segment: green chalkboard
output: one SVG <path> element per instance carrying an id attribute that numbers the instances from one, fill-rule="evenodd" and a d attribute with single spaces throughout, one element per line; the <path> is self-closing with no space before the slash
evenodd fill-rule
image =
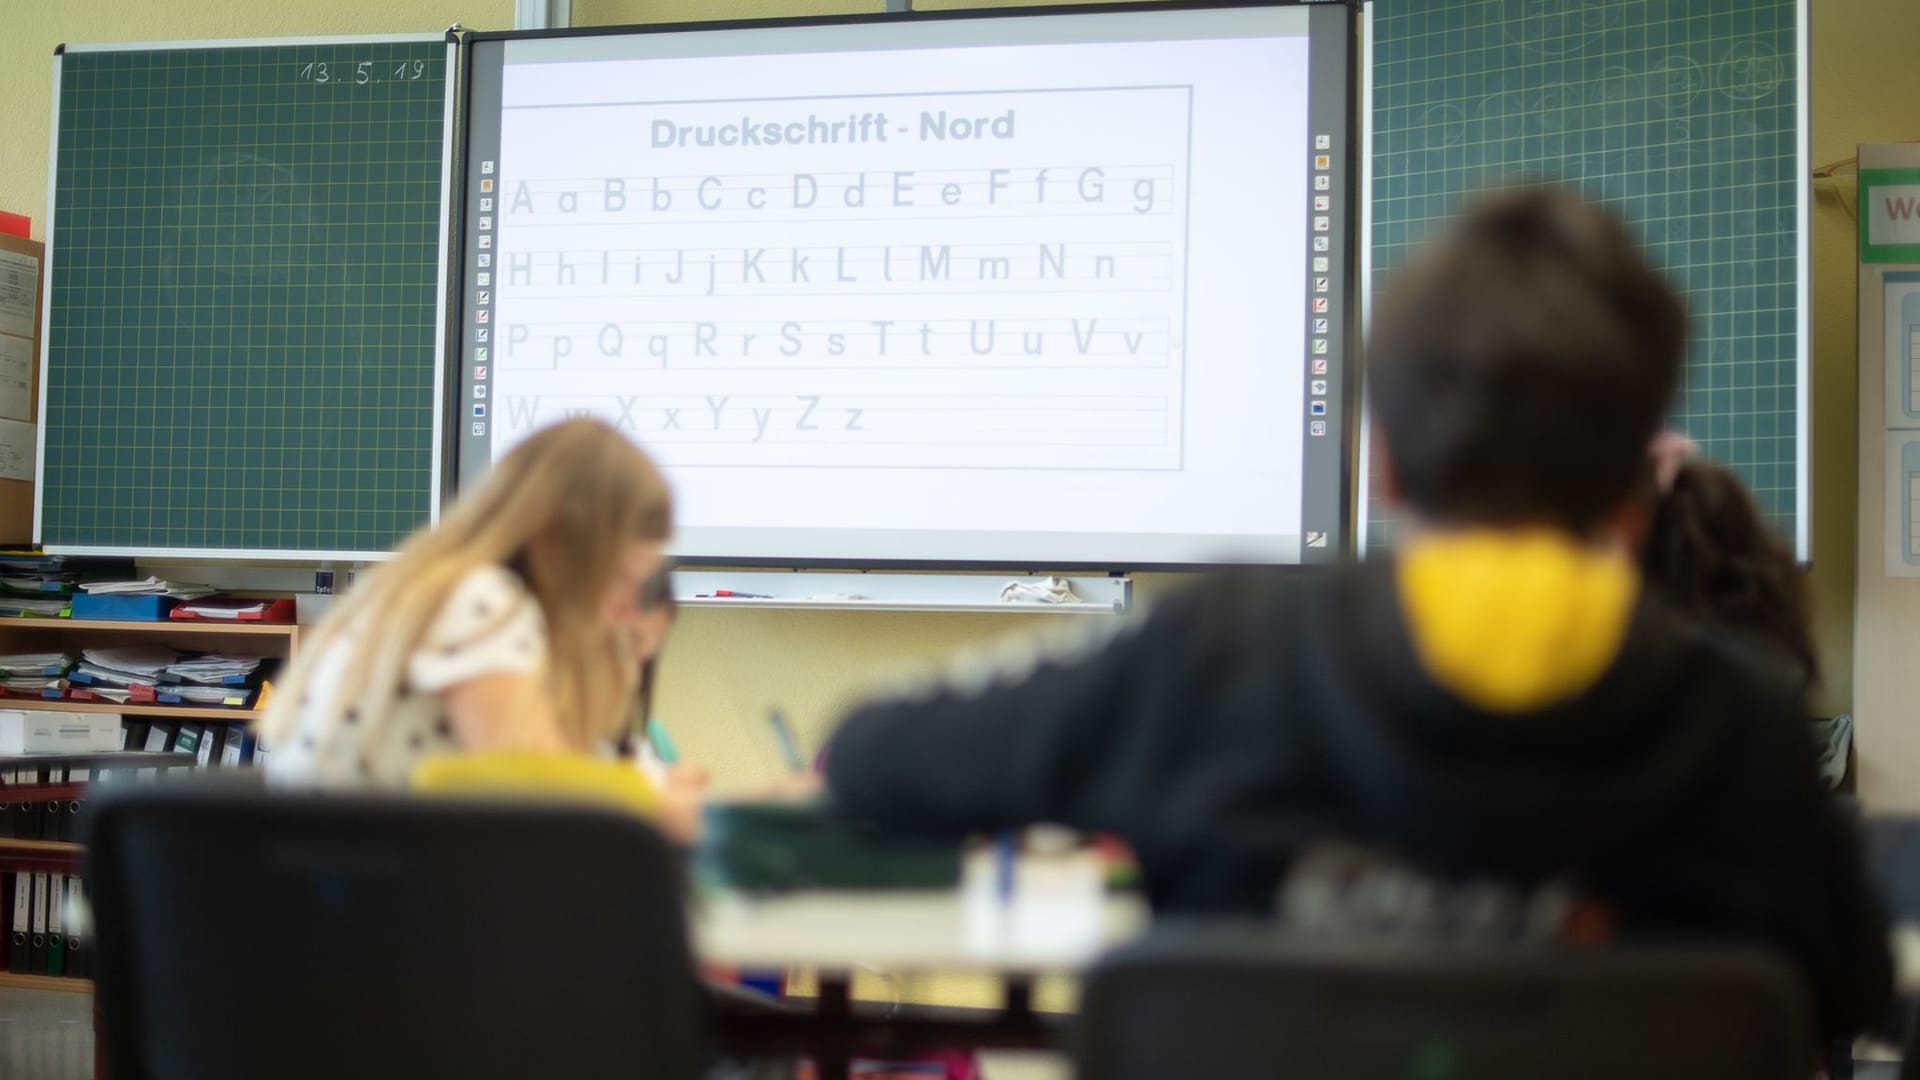
<path id="1" fill-rule="evenodd" d="M 1376 282 L 1477 193 L 1495 182 L 1534 178 L 1564 181 L 1624 213 L 1689 300 L 1695 338 L 1675 419 L 1712 457 L 1740 471 L 1775 524 L 1805 544 L 1804 448 L 1800 438 L 1805 371 L 1800 330 L 1803 174 L 1798 41 L 1801 0 L 1374 0 L 1372 7 L 1372 251 Z M 1391 525 L 1376 502 L 1368 532 L 1370 546 L 1382 542 Z"/>
<path id="2" fill-rule="evenodd" d="M 57 102 L 49 236 L 50 271 L 37 538 L 51 549 L 74 551 L 294 555 L 379 553 L 429 517 L 435 477 L 449 50 L 444 37 L 402 39 L 63 49 L 55 65 Z"/>

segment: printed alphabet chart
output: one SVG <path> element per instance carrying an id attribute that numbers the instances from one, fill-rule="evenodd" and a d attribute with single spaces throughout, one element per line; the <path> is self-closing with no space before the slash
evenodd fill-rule
<path id="1" fill-rule="evenodd" d="M 1309 182 L 1303 38 L 1117 41 L 746 56 L 617 56 L 595 63 L 518 62 L 510 51 L 501 76 L 498 151 L 478 193 L 474 329 L 488 331 L 484 400 L 471 403 L 476 435 L 488 424 L 494 456 L 556 419 L 592 414 L 619 426 L 667 467 L 691 535 L 777 520 L 793 528 L 1164 532 L 1298 539 L 1304 399 Z"/>

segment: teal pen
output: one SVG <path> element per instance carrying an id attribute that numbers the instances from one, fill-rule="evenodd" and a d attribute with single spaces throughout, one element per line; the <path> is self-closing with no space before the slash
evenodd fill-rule
<path id="1" fill-rule="evenodd" d="M 806 763 L 793 732 L 780 708 L 774 708 L 769 711 L 768 720 L 788 769 L 791 773 L 801 773 L 806 771 Z"/>
<path id="2" fill-rule="evenodd" d="M 647 724 L 647 739 L 659 761 L 663 764 L 669 766 L 677 764 L 679 756 L 677 749 L 663 724 L 655 718 Z"/>

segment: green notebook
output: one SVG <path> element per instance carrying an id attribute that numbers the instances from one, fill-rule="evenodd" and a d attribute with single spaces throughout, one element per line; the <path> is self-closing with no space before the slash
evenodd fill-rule
<path id="1" fill-rule="evenodd" d="M 695 855 L 696 878 L 705 886 L 749 892 L 778 892 L 802 889 L 941 889 L 958 887 L 961 874 L 960 844 L 898 835 L 840 817 L 824 804 L 736 803 L 711 805 L 706 812 L 704 837 Z"/>

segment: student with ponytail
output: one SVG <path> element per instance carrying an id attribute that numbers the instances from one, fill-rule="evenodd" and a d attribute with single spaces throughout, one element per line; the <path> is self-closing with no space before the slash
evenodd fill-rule
<path id="1" fill-rule="evenodd" d="M 303 786 L 398 789 L 411 785 L 417 766 L 436 757 L 493 753 L 609 755 L 631 726 L 641 666 L 657 652 L 666 624 L 644 610 L 649 583 L 664 572 L 662 548 L 670 533 L 670 499 L 664 478 L 642 450 L 597 420 L 573 420 L 540 430 L 510 451 L 432 527 L 422 528 L 348 594 L 311 635 L 261 725 L 274 781 Z"/>
<path id="2" fill-rule="evenodd" d="M 1696 456 L 1692 442 L 1669 433 L 1656 439 L 1652 450 L 1657 497 L 1650 533 L 1640 559 L 1649 586 L 1660 592 L 1671 606 L 1715 630 L 1730 634 L 1758 652 L 1766 667 L 1786 673 L 1793 684 L 1809 690 L 1820 681 L 1819 663 L 1811 629 L 1811 604 L 1805 579 L 1788 545 L 1765 520 L 1741 480 L 1727 468 Z"/>

